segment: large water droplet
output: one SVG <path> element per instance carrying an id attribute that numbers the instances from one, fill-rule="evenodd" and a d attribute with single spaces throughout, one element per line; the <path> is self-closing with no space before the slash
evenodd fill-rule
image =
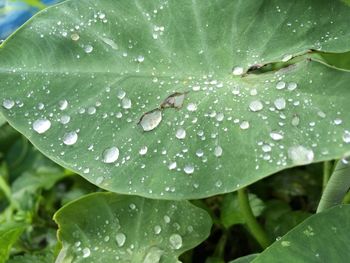
<path id="1" fill-rule="evenodd" d="M 119 247 L 121 247 L 125 244 L 126 240 L 126 235 L 123 233 L 117 233 L 116 237 L 116 241 Z"/>
<path id="2" fill-rule="evenodd" d="M 293 164 L 298 165 L 302 165 L 309 164 L 313 161 L 314 157 L 314 153 L 312 150 L 300 145 L 298 146 L 293 146 L 288 149 L 288 157 L 292 160 Z"/>
<path id="3" fill-rule="evenodd" d="M 49 128 L 50 130 L 51 125 L 51 122 L 49 120 L 45 119 L 39 119 L 35 121 L 34 122 L 32 126 L 34 131 L 35 131 L 40 134 L 45 133 Z"/>
<path id="4" fill-rule="evenodd" d="M 104 164 L 105 163 L 113 163 L 118 160 L 119 154 L 119 149 L 116 147 L 112 147 L 105 150 L 102 155 Z"/>
<path id="5" fill-rule="evenodd" d="M 176 138 L 180 139 L 184 139 L 186 136 L 186 131 L 182 128 L 181 128 L 177 130 L 176 133 Z"/>
<path id="6" fill-rule="evenodd" d="M 173 234 L 169 237 L 169 241 L 172 248 L 176 250 L 180 249 L 182 246 L 182 237 L 178 234 Z"/>
<path id="7" fill-rule="evenodd" d="M 142 116 L 139 123 L 144 131 L 150 131 L 156 128 L 160 123 L 162 119 L 162 113 L 159 109 L 152 111 L 147 113 Z"/>
<path id="8" fill-rule="evenodd" d="M 10 109 L 15 105 L 15 102 L 12 100 L 8 99 L 4 99 L 3 102 L 3 104 L 2 104 L 4 108 L 9 110 Z"/>
<path id="9" fill-rule="evenodd" d="M 77 142 L 78 138 L 78 134 L 77 133 L 73 131 L 73 132 L 66 133 L 63 138 L 63 143 L 67 145 L 73 145 Z"/>
<path id="10" fill-rule="evenodd" d="M 251 102 L 249 106 L 250 110 L 254 112 L 255 112 L 259 111 L 263 109 L 263 105 L 261 101 L 257 100 L 255 100 Z"/>

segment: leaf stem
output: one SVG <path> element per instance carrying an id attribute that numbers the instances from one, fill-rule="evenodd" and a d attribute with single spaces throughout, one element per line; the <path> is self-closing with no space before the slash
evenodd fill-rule
<path id="1" fill-rule="evenodd" d="M 323 163 L 323 182 L 322 187 L 323 191 L 324 191 L 331 175 L 332 162 L 330 161 L 326 161 L 324 162 Z"/>
<path id="2" fill-rule="evenodd" d="M 270 241 L 267 235 L 264 230 L 258 222 L 255 217 L 252 211 L 252 209 L 249 202 L 248 194 L 246 188 L 242 188 L 237 191 L 238 193 L 238 199 L 240 207 L 240 209 L 242 213 L 248 228 L 251 233 L 263 249 L 267 248 L 270 244 Z"/>
<path id="3" fill-rule="evenodd" d="M 350 187 L 350 166 L 347 160 L 344 159 L 337 162 L 333 172 L 322 195 L 317 209 L 317 213 L 321 212 L 329 208 L 342 203 L 343 199 Z"/>

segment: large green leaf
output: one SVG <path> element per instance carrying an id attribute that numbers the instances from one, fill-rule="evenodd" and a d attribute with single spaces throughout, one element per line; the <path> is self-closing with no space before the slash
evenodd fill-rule
<path id="1" fill-rule="evenodd" d="M 168 1 L 156 0 L 150 1 L 83 0 L 69 1 L 40 13 L 6 41 L 0 50 L 0 93 L 5 94 L 2 111 L 9 123 L 31 140 L 39 149 L 56 162 L 78 173 L 102 188 L 121 193 L 135 194 L 156 198 L 179 199 L 203 197 L 235 190 L 288 167 L 341 157 L 350 147 L 349 123 L 350 73 L 334 69 L 313 61 L 302 61 L 286 69 L 261 75 L 235 76 L 253 65 L 285 60 L 313 49 L 336 52 L 343 52 L 350 49 L 348 20 L 350 8 L 341 1 L 317 0 L 308 1 L 288 0 L 254 1 L 223 0 L 213 1 Z"/>
<path id="2" fill-rule="evenodd" d="M 131 196 L 123 196 L 110 193 L 97 193 L 86 196 L 63 207 L 55 214 L 55 219 L 59 226 L 58 236 L 64 245 L 56 262 L 136 262 L 150 263 L 165 262 L 178 262 L 177 257 L 185 251 L 194 247 L 209 236 L 211 224 L 211 219 L 205 211 L 192 205 L 186 201 L 160 201 Z"/>
<path id="3" fill-rule="evenodd" d="M 349 244 L 350 240 L 349 234 L 350 228 L 350 205 L 342 205 L 312 216 L 296 227 L 264 251 L 252 262 L 256 263 L 261 262 L 273 262 L 271 263 L 286 262 L 289 258 L 294 263 L 330 262 L 334 263 L 345 262 L 350 258 Z"/>

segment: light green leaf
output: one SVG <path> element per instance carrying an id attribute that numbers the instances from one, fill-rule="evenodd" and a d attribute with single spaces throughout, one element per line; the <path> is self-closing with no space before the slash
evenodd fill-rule
<path id="1" fill-rule="evenodd" d="M 276 263 L 281 262 L 286 262 L 286 259 L 293 259 L 293 263 L 302 263 L 306 262 L 310 263 L 317 262 L 344 262 L 344 259 L 350 258 L 349 244 L 350 240 L 349 234 L 350 228 L 350 205 L 342 205 L 312 216 L 296 227 L 264 251 L 254 260 L 252 262 L 256 263 L 265 262 L 272 262 Z"/>
<path id="2" fill-rule="evenodd" d="M 163 201 L 146 199 L 134 196 L 123 196 L 110 193 L 96 193 L 84 197 L 65 206 L 58 211 L 54 218 L 59 226 L 58 238 L 63 242 L 63 247 L 56 262 L 116 262 L 141 262 L 146 263 L 169 262 L 178 262 L 177 257 L 184 252 L 194 247 L 208 237 L 211 225 L 211 219 L 205 211 L 192 205 L 186 201 Z"/>
<path id="3" fill-rule="evenodd" d="M 254 259 L 260 254 L 252 254 L 245 256 L 241 257 L 229 262 L 230 263 L 249 263 L 253 261 L 253 259 Z"/>
<path id="4" fill-rule="evenodd" d="M 350 8 L 340 0 L 284 1 L 233 1 L 229 0 L 207 1 L 150 1 L 82 0 L 69 1 L 40 13 L 3 44 L 0 50 L 0 92 L 5 95 L 2 111 L 9 123 L 31 140 L 39 149 L 56 162 L 76 172 L 102 188 L 119 193 L 136 194 L 153 198 L 180 199 L 199 198 L 235 190 L 288 167 L 339 158 L 350 149 L 349 90 L 350 73 L 334 69 L 313 61 L 302 61 L 285 69 L 260 75 L 234 76 L 246 71 L 249 66 L 284 60 L 312 49 L 336 52 L 350 51 L 348 18 L 350 14 Z"/>
<path id="5" fill-rule="evenodd" d="M 240 210 L 240 207 L 237 196 L 236 194 L 227 194 L 229 195 L 225 195 L 221 209 L 220 220 L 225 227 L 227 228 L 233 225 L 238 224 L 244 224 L 245 220 Z M 253 194 L 249 194 L 249 200 L 253 213 L 255 217 L 259 216 L 261 214 L 265 207 L 263 201 Z"/>
<path id="6" fill-rule="evenodd" d="M 25 223 L 19 223 L 12 222 L 8 223 L 2 223 L 0 226 L 0 241 L 1 239 L 0 246 L 0 263 L 5 263 L 9 255 L 11 249 L 13 245 L 18 239 L 27 226 Z"/>

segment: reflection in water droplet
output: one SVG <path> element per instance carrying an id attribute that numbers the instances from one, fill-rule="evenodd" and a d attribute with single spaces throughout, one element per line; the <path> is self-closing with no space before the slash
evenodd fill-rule
<path id="1" fill-rule="evenodd" d="M 314 157 L 314 153 L 312 150 L 300 145 L 298 146 L 293 146 L 288 149 L 288 157 L 292 160 L 293 164 L 298 165 L 302 165 L 309 164 L 313 161 Z"/>
<path id="2" fill-rule="evenodd" d="M 150 131 L 156 128 L 160 123 L 162 119 L 162 113 L 159 109 L 152 111 L 147 113 L 142 116 L 140 121 L 139 123 L 144 131 Z"/>
<path id="3" fill-rule="evenodd" d="M 73 131 L 73 132 L 66 133 L 63 138 L 63 143 L 67 145 L 74 145 L 77 141 L 78 137 L 77 133 Z"/>
<path id="4" fill-rule="evenodd" d="M 172 248 L 176 250 L 181 248 L 182 246 L 182 237 L 178 234 L 173 234 L 169 237 L 169 241 Z"/>
<path id="5" fill-rule="evenodd" d="M 103 162 L 106 163 L 113 163 L 118 159 L 119 155 L 119 149 L 116 147 L 112 147 L 105 150 L 102 155 L 103 157 Z"/>
<path id="6" fill-rule="evenodd" d="M 117 233 L 116 237 L 116 241 L 118 246 L 121 247 L 125 244 L 126 240 L 126 235 L 123 233 Z"/>
<path id="7" fill-rule="evenodd" d="M 177 130 L 176 134 L 176 138 L 180 139 L 184 139 L 186 136 L 186 131 L 182 128 L 181 128 Z"/>
<path id="8" fill-rule="evenodd" d="M 3 102 L 3 104 L 2 104 L 4 108 L 9 110 L 10 109 L 15 105 L 15 102 L 12 100 L 8 99 L 4 99 Z"/>
<path id="9" fill-rule="evenodd" d="M 39 119 L 35 121 L 34 122 L 32 126 L 34 131 L 35 131 L 40 134 L 45 133 L 49 128 L 50 130 L 51 125 L 51 122 L 49 120 L 45 119 Z"/>
<path id="10" fill-rule="evenodd" d="M 249 105 L 250 110 L 254 112 L 255 112 L 259 111 L 263 109 L 263 105 L 261 101 L 257 100 L 253 100 L 255 101 L 252 101 Z"/>
<path id="11" fill-rule="evenodd" d="M 233 74 L 233 75 L 237 76 L 242 75 L 244 71 L 243 67 L 242 67 L 236 66 L 238 67 L 234 67 L 232 72 Z"/>

